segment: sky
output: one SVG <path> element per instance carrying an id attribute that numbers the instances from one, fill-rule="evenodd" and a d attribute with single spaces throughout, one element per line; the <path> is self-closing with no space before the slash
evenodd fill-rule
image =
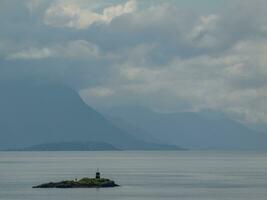
<path id="1" fill-rule="evenodd" d="M 60 82 L 75 88 L 87 103 L 97 108 L 118 106 L 137 105 L 148 107 L 158 111 L 169 112 L 199 111 L 207 109 L 226 113 L 239 120 L 249 123 L 256 123 L 267 124 L 267 15 L 266 11 L 267 1 L 261 0 L 158 0 L 111 0 L 107 1 L 99 0 L 0 0 L 0 79 L 6 80 L 25 79 L 46 79 Z"/>

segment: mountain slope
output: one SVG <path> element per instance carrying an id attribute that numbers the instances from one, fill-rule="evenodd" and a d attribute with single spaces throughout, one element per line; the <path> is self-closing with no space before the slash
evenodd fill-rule
<path id="1" fill-rule="evenodd" d="M 193 149 L 263 149 L 267 149 L 267 135 L 253 130 L 246 127 L 240 123 L 230 119 L 218 113 L 207 112 L 195 113 L 191 112 L 167 114 L 157 113 L 147 109 L 138 107 L 130 107 L 126 108 L 115 108 L 107 112 L 111 115 L 122 118 L 129 121 L 137 127 L 145 131 L 161 141 L 173 144 L 178 144 L 186 148 Z"/>
<path id="2" fill-rule="evenodd" d="M 33 145 L 45 143 L 80 141 L 103 142 L 108 143 L 120 149 L 165 149 L 175 149 L 175 146 L 153 144 L 144 142 L 124 132 L 120 129 L 116 127 L 95 110 L 85 104 L 74 90 L 58 84 L 31 81 L 0 82 L 0 138 L 0 149 L 20 148 Z"/>
<path id="3" fill-rule="evenodd" d="M 156 143 L 161 143 L 163 142 L 158 139 L 157 139 L 151 134 L 150 134 L 136 125 L 135 125 L 130 121 L 127 120 L 120 117 L 111 116 L 109 115 L 105 115 L 110 122 L 115 126 L 119 128 L 125 132 L 134 136 L 134 137 L 142 139 L 144 141 Z"/>

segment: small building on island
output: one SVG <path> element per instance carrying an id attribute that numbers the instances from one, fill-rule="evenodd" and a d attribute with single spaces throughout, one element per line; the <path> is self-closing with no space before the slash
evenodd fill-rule
<path id="1" fill-rule="evenodd" d="M 100 169 L 97 169 L 95 177 L 95 179 L 100 179 L 101 177 L 99 170 Z"/>

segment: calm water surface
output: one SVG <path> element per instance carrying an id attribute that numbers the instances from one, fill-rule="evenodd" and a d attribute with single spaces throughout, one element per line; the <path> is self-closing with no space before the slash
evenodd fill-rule
<path id="1" fill-rule="evenodd" d="M 0 200 L 58 200 L 267 200 L 267 152 L 204 152 L 184 151 L 182 152 L 0 152 Z M 95 169 L 99 167 L 104 177 L 113 179 L 123 187 L 115 188 L 87 189 L 31 189 L 33 185 L 39 184 L 44 182 L 78 178 L 86 176 L 94 176 Z"/>

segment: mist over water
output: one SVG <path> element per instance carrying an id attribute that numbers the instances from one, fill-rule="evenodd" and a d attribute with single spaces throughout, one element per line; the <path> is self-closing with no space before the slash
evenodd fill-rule
<path id="1" fill-rule="evenodd" d="M 133 152 L 125 151 L 123 152 L 0 152 L 0 199 L 11 200 L 45 200 L 49 199 L 62 200 L 74 200 L 90 199 L 94 200 L 98 199 L 105 200 L 145 200 L 160 200 L 158 199 L 171 200 L 181 199 L 184 200 L 226 200 L 230 199 L 243 200 L 260 200 L 265 199 L 267 193 L 266 189 L 267 185 L 267 152 L 245 152 L 231 151 L 209 152 L 202 151 L 160 152 Z M 114 188 L 88 189 L 31 189 L 33 185 L 51 181 L 58 181 L 68 179 L 81 178 L 85 176 L 93 176 L 98 167 L 102 173 L 102 176 L 108 178 L 115 180 L 122 187 Z"/>

